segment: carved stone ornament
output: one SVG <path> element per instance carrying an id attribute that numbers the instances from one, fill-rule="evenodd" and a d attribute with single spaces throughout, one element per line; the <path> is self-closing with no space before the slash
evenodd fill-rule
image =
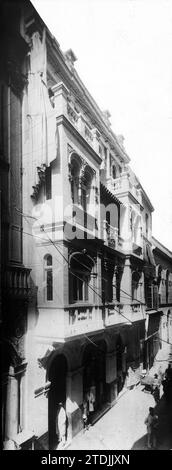
<path id="1" fill-rule="evenodd" d="M 33 188 L 33 192 L 31 196 L 32 199 L 37 200 L 40 189 L 44 183 L 45 181 L 45 172 L 47 167 L 46 164 L 43 164 L 39 167 L 37 167 L 38 181 L 36 185 L 31 187 Z"/>

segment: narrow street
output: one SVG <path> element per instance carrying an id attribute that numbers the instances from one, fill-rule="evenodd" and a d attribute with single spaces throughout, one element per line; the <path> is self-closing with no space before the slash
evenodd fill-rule
<path id="1" fill-rule="evenodd" d="M 72 443 L 67 446 L 67 449 L 76 450 L 104 450 L 119 450 L 123 449 L 128 450 L 138 450 L 147 449 L 146 444 L 146 427 L 144 422 L 149 410 L 150 406 L 155 406 L 153 396 L 149 393 L 144 391 L 144 386 L 138 385 L 135 389 L 127 391 L 119 400 L 104 416 L 85 432 L 83 431 L 73 439 Z M 172 424 L 171 415 L 164 401 L 164 397 L 162 397 L 156 409 L 159 417 L 159 441 L 157 447 L 159 449 L 168 449 L 172 448 Z"/>

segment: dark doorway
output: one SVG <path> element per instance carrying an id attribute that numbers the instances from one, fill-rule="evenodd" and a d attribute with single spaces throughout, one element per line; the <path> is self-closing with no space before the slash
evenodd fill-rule
<path id="1" fill-rule="evenodd" d="M 120 335 L 119 335 L 117 340 L 116 347 L 116 357 L 117 375 L 117 390 L 119 394 L 122 389 L 124 384 L 123 367 L 123 363 L 122 365 L 123 359 L 124 346 Z"/>
<path id="2" fill-rule="evenodd" d="M 62 402 L 65 408 L 66 404 L 66 382 L 67 366 L 67 362 L 65 356 L 61 354 L 56 356 L 53 361 L 50 367 L 49 372 L 49 379 L 51 383 L 49 394 L 49 408 L 48 412 L 49 416 L 49 446 L 51 450 L 57 447 L 58 439 L 56 435 L 56 418 L 58 407 L 58 403 Z"/>
<path id="3" fill-rule="evenodd" d="M 84 368 L 83 375 L 83 397 L 86 398 L 91 390 L 94 394 L 95 398 L 94 407 L 94 411 L 98 410 L 103 404 L 106 400 L 106 345 L 104 341 L 92 345 L 88 345 L 85 349 L 83 359 L 83 364 Z"/>

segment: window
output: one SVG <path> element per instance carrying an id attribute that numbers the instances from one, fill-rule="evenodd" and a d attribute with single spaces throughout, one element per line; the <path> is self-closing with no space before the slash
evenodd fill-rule
<path id="1" fill-rule="evenodd" d="M 148 227 L 149 229 L 148 224 L 149 217 L 147 213 L 145 216 L 145 223 L 146 233 L 146 237 L 148 237 Z"/>
<path id="2" fill-rule="evenodd" d="M 167 269 L 166 278 L 166 302 L 168 305 L 169 299 L 169 273 Z"/>
<path id="3" fill-rule="evenodd" d="M 113 179 L 116 179 L 116 167 L 114 164 L 112 167 L 112 175 Z"/>
<path id="4" fill-rule="evenodd" d="M 70 266 L 70 286 L 69 290 L 70 298 L 70 302 L 83 301 L 87 302 L 90 298 L 90 291 L 89 287 L 91 279 L 91 277 L 93 274 L 92 270 L 94 270 L 94 262 L 89 255 L 85 255 L 77 252 L 71 255 Z"/>
<path id="5" fill-rule="evenodd" d="M 116 299 L 119 303 L 120 301 L 120 290 L 121 292 L 120 286 L 120 282 L 121 282 L 120 278 L 120 274 L 117 274 L 116 277 Z"/>
<path id="6" fill-rule="evenodd" d="M 138 293 L 139 281 L 140 277 L 138 273 L 139 272 L 133 272 L 132 279 L 132 299 L 133 301 L 138 300 Z"/>
<path id="7" fill-rule="evenodd" d="M 99 147 L 99 155 L 102 156 L 102 148 L 100 144 Z"/>
<path id="8" fill-rule="evenodd" d="M 86 186 L 83 185 L 82 188 L 82 195 L 81 204 L 84 211 L 88 210 L 87 209 L 87 197 L 89 197 L 89 194 L 87 194 L 87 190 Z"/>
<path id="9" fill-rule="evenodd" d="M 45 286 L 46 284 L 45 291 L 45 300 L 50 301 L 54 300 L 53 299 L 53 279 L 52 262 L 52 256 L 50 255 L 46 255 L 44 259 L 45 263 L 44 269 L 45 271 Z"/>
<path id="10" fill-rule="evenodd" d="M 84 176 L 82 182 L 82 188 L 81 199 L 81 203 L 82 207 L 85 212 L 88 212 L 90 201 L 91 203 L 91 188 L 93 175 L 92 174 L 87 168 L 84 173 Z"/>
<path id="11" fill-rule="evenodd" d="M 50 165 L 47 169 L 46 167 L 45 178 L 45 185 L 46 199 L 48 200 L 52 198 L 52 194 L 51 181 L 51 168 Z"/>
<path id="12" fill-rule="evenodd" d="M 85 276 L 82 275 L 84 274 L 79 272 L 75 274 L 79 277 L 77 277 L 73 275 L 73 300 L 76 301 L 88 301 L 88 289 L 89 277 L 85 275 Z"/>
<path id="13" fill-rule="evenodd" d="M 78 163 L 75 158 L 73 158 L 71 164 L 71 194 L 72 200 L 74 204 L 78 204 L 78 197 L 79 179 L 79 174 L 80 168 Z"/>

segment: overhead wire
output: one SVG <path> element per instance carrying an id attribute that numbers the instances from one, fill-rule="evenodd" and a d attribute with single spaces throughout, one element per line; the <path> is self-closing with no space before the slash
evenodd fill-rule
<path id="1" fill-rule="evenodd" d="M 63 254 L 58 249 L 56 245 L 53 241 L 45 231 L 43 227 L 43 230 L 48 238 L 51 244 L 52 243 L 55 248 L 63 258 L 68 264 L 69 266 L 69 262 Z M 88 284 L 88 288 L 89 288 L 97 295 L 101 298 L 101 299 L 103 303 L 103 299 L 101 295 L 97 292 Z M 124 317 L 127 321 L 127 323 L 133 324 L 135 322 L 133 322 L 128 318 L 120 312 L 120 315 Z M 26 217 L 33 218 L 32 216 L 24 214 L 23 212 L 16 208 L 21 214 L 23 217 L 28 218 Z M 77 275 L 71 271 L 73 275 L 77 277 L 78 279 L 83 280 L 82 278 L 81 278 Z M 119 312 L 114 306 L 114 310 L 116 310 L 118 314 Z M 12 174 L 12 180 L 14 184 L 14 179 Z M 129 294 L 124 291 L 127 295 L 131 295 Z M 34 218 L 35 219 L 39 222 L 38 219 Z M 27 233 L 30 235 L 32 234 Z M 34 236 L 36 235 L 31 235 Z"/>

